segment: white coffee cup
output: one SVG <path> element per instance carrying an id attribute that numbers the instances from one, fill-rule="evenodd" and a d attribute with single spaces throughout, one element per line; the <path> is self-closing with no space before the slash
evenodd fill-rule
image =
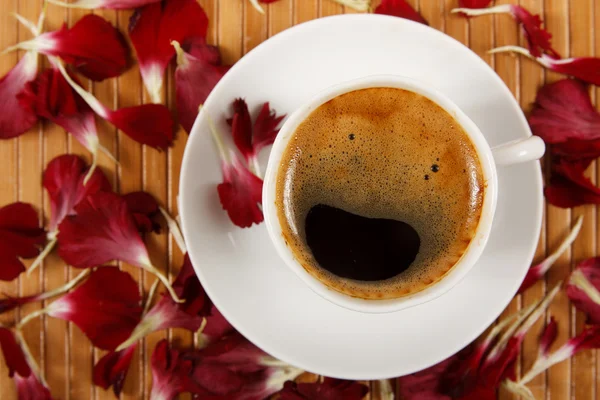
<path id="1" fill-rule="evenodd" d="M 297 274 L 312 290 L 333 303 L 345 308 L 361 312 L 376 313 L 393 312 L 429 301 L 445 293 L 463 279 L 477 261 L 482 253 L 489 237 L 497 201 L 497 165 L 507 165 L 536 160 L 543 156 L 545 149 L 543 141 L 536 136 L 510 142 L 491 149 L 484 136 L 478 128 L 454 103 L 441 93 L 425 84 L 409 78 L 392 75 L 376 75 L 357 79 L 339 84 L 324 90 L 291 114 L 282 127 L 272 147 L 264 180 L 262 202 L 266 225 L 271 239 L 278 253 L 289 268 Z M 480 220 L 474 237 L 463 255 L 451 270 L 437 282 L 419 292 L 401 298 L 381 300 L 371 300 L 352 297 L 327 286 L 312 275 L 300 264 L 284 240 L 276 206 L 276 183 L 282 156 L 297 128 L 313 111 L 326 102 L 338 96 L 356 90 L 375 87 L 384 87 L 404 89 L 425 96 L 440 106 L 455 118 L 469 137 L 477 152 L 481 164 L 484 180 L 486 184 Z"/>

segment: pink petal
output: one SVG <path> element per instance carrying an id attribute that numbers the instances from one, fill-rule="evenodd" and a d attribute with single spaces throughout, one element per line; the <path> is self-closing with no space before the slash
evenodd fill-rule
<path id="1" fill-rule="evenodd" d="M 44 172 L 43 181 L 43 185 L 49 195 L 51 213 L 49 227 L 49 232 L 55 232 L 58 226 L 66 216 L 75 214 L 75 207 L 83 200 L 89 196 L 100 191 L 112 191 L 112 186 L 101 170 L 95 169 L 88 182 L 84 185 L 83 182 L 87 174 L 89 169 L 84 160 L 75 155 L 62 155 L 56 157 L 49 162 Z"/>
<path id="2" fill-rule="evenodd" d="M 113 350 L 128 337 L 140 320 L 142 311 L 140 304 L 141 300 L 137 284 L 130 274 L 115 267 L 102 267 L 92 272 L 87 280 L 71 292 L 52 303 L 48 308 L 48 315 L 72 322 L 80 328 L 92 342 L 94 346 L 108 350 Z"/>
<path id="3" fill-rule="evenodd" d="M 529 123 L 534 134 L 540 136 L 547 143 L 562 143 L 568 140 L 585 140 L 600 139 L 600 115 L 592 104 L 587 86 L 580 81 L 569 79 L 566 79 L 546 85 L 538 91 L 534 107 L 529 117 Z"/>
<path id="4" fill-rule="evenodd" d="M 156 346 L 152 355 L 151 363 L 152 371 L 152 388 L 150 396 L 150 400 L 155 400 L 172 399 L 182 393 L 188 392 L 201 394 L 205 392 L 195 384 L 191 377 L 192 371 L 192 362 L 184 359 L 179 351 L 174 349 L 169 349 L 168 342 L 163 339 Z"/>
<path id="5" fill-rule="evenodd" d="M 407 19 L 428 25 L 428 22 L 404 0 L 382 0 L 379 6 L 375 7 L 375 14 L 383 14 Z"/>
<path id="6" fill-rule="evenodd" d="M 213 88 L 227 71 L 230 66 L 222 66 L 220 54 L 218 48 L 213 46 L 207 45 L 203 37 L 195 37 L 188 41 L 188 48 L 185 52 L 178 44 L 176 45 L 177 55 L 177 68 L 175 72 L 176 95 L 178 116 L 181 124 L 186 132 L 190 133 L 193 124 L 198 114 L 199 108 L 206 100 Z"/>
<path id="7" fill-rule="evenodd" d="M 587 315 L 587 322 L 591 324 L 600 324 L 600 258 L 590 258 L 580 263 L 570 276 L 567 286 L 567 294 L 569 298 L 576 307 Z"/>
<path id="8" fill-rule="evenodd" d="M 59 254 L 64 261 L 77 268 L 90 268 L 115 260 L 123 261 L 144 268 L 151 265 L 146 248 L 138 232 L 135 223 L 125 200 L 113 193 L 107 192 L 98 192 L 87 197 L 75 207 L 75 215 L 68 216 L 60 223 L 58 236 Z"/>
<path id="9" fill-rule="evenodd" d="M 137 344 L 135 344 L 121 351 L 112 351 L 103 356 L 96 364 L 93 369 L 93 381 L 95 385 L 104 388 L 105 390 L 112 386 L 114 395 L 118 398 L 122 390 Z"/>
<path id="10" fill-rule="evenodd" d="M 521 293 L 530 287 L 543 277 L 554 263 L 571 245 L 579 234 L 583 221 L 583 217 L 580 216 L 569 233 L 556 249 L 545 259 L 541 263 L 531 266 L 517 293 Z"/>
<path id="11" fill-rule="evenodd" d="M 20 45 L 25 45 L 29 48 L 45 54 L 59 57 L 76 68 L 78 72 L 93 80 L 100 81 L 107 78 L 118 76 L 124 72 L 128 63 L 128 50 L 119 31 L 103 18 L 93 14 L 88 14 L 75 23 L 70 29 L 63 26 L 60 30 L 44 33 L 31 40 Z"/>
<path id="12" fill-rule="evenodd" d="M 21 263 L 20 258 L 32 258 L 37 256 L 40 252 L 40 248 L 46 240 L 46 233 L 39 225 L 38 213 L 32 206 L 26 203 L 16 202 L 0 208 L 0 280 L 12 280 L 25 270 L 25 266 Z"/>
<path id="13" fill-rule="evenodd" d="M 239 227 L 250 227 L 253 223 L 258 224 L 265 219 L 259 206 L 262 201 L 262 187 L 263 181 L 251 172 L 244 166 L 240 162 L 234 155 L 232 155 L 231 164 L 222 163 L 223 175 L 224 181 L 217 186 L 219 197 L 224 210 L 226 210 L 232 222 Z"/>
<path id="14" fill-rule="evenodd" d="M 132 15 L 129 25 L 129 35 L 136 52 L 144 84 L 149 92 L 154 103 L 161 103 L 161 91 L 164 73 L 168 64 L 176 53 L 170 42 L 175 40 L 179 43 L 184 43 L 189 39 L 196 37 L 205 38 L 208 26 L 208 19 L 202 7 L 194 0 L 168 0 L 170 1 L 150 4 L 139 9 Z"/>
<path id="15" fill-rule="evenodd" d="M 25 88 L 28 82 L 35 80 L 38 68 L 38 57 L 36 53 L 32 52 L 26 52 L 15 66 L 5 76 L 0 79 L 0 139 L 7 139 L 19 136 L 29 130 L 37 121 L 37 117 L 34 110 L 26 105 L 21 104 L 17 97 Z"/>

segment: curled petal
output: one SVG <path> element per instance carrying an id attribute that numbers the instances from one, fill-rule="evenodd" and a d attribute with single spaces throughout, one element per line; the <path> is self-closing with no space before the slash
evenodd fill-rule
<path id="1" fill-rule="evenodd" d="M 5 76 L 0 79 L 0 139 L 7 139 L 16 137 L 24 133 L 34 126 L 37 121 L 37 116 L 34 110 L 26 104 L 22 104 L 18 99 L 18 95 L 24 91 L 28 83 L 34 81 L 36 77 L 38 69 L 38 55 L 34 52 L 29 51 L 25 53 L 16 65 Z"/>
<path id="2" fill-rule="evenodd" d="M 9 328 L 0 327 L 0 345 L 4 356 L 4 360 L 9 372 L 9 376 L 13 377 L 16 373 L 22 377 L 28 377 L 31 373 L 31 369 L 25 356 L 13 332 Z"/>
<path id="3" fill-rule="evenodd" d="M 583 223 L 583 216 L 580 216 L 571 230 L 555 251 L 540 263 L 530 267 L 525 278 L 520 287 L 518 293 L 521 293 L 530 287 L 542 277 L 543 277 L 554 263 L 572 244 L 578 235 Z"/>
<path id="4" fill-rule="evenodd" d="M 0 208 L 0 280 L 4 280 L 9 281 L 15 278 L 26 269 L 19 258 L 32 258 L 37 256 L 40 252 L 40 248 L 46 240 L 46 234 L 43 228 L 39 228 L 39 223 L 38 214 L 32 206 L 26 203 L 16 202 Z"/>
<path id="5" fill-rule="evenodd" d="M 381 14 L 393 16 L 407 19 L 427 25 L 428 23 L 413 7 L 404 0 L 382 0 L 379 6 L 376 7 L 374 12 L 377 14 Z"/>
<path id="6" fill-rule="evenodd" d="M 171 44 L 172 40 L 183 44 L 189 39 L 196 37 L 206 38 L 208 19 L 202 7 L 194 0 L 171 0 L 169 1 L 150 4 L 138 9 L 131 17 L 129 25 L 129 35 L 136 52 L 144 84 L 154 103 L 160 103 L 163 78 L 167 65 L 175 55 L 175 50 Z"/>
<path id="7" fill-rule="evenodd" d="M 233 103 L 234 114 L 231 119 L 231 130 L 233 139 L 236 146 L 245 159 L 249 161 L 253 155 L 253 136 L 252 121 L 247 104 L 243 98 L 237 98 Z"/>
<path id="8" fill-rule="evenodd" d="M 539 344 L 538 357 L 543 357 L 547 356 L 550 348 L 554 342 L 557 336 L 557 324 L 555 318 L 551 317 L 550 321 L 545 328 L 539 340 Z"/>
<path id="9" fill-rule="evenodd" d="M 122 390 L 137 344 L 133 344 L 133 345 L 123 350 L 110 352 L 103 356 L 96 364 L 93 369 L 93 380 L 94 384 L 101 387 L 105 390 L 112 386 L 114 395 L 118 398 Z"/>
<path id="10" fill-rule="evenodd" d="M 215 85 L 227 71 L 230 67 L 221 65 L 221 57 L 217 47 L 207 45 L 203 37 L 196 37 L 188 41 L 188 50 L 184 51 L 176 41 L 171 42 L 177 52 L 177 68 L 175 72 L 176 95 L 177 109 L 179 120 L 186 132 L 190 133 L 193 124 L 199 112 L 199 108 L 206 100 Z"/>

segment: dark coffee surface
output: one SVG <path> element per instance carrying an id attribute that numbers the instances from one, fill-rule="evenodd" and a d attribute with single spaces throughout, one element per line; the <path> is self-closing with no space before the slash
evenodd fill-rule
<path id="1" fill-rule="evenodd" d="M 459 260 L 472 240 L 479 221 L 484 193 L 484 185 L 481 168 L 475 149 L 462 129 L 447 112 L 425 97 L 405 90 L 389 88 L 373 88 L 351 92 L 337 97 L 316 109 L 297 129 L 284 154 L 278 173 L 276 203 L 286 242 L 306 270 L 333 289 L 357 297 L 376 299 L 401 297 L 422 290 L 442 278 Z M 348 252 L 360 253 L 360 272 L 349 260 Z M 414 231 L 420 241 L 417 254 L 412 246 L 409 231 Z M 336 214 L 330 208 L 356 216 Z M 339 251 L 337 262 L 334 251 Z M 406 265 L 409 258 L 415 259 Z"/>

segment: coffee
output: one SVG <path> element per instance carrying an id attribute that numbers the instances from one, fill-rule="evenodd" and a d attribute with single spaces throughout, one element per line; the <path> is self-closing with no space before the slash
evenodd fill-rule
<path id="1" fill-rule="evenodd" d="M 276 207 L 283 235 L 294 256 L 307 271 L 329 287 L 352 296 L 368 299 L 385 299 L 402 297 L 422 290 L 438 281 L 449 272 L 462 256 L 474 237 L 480 218 L 484 194 L 483 172 L 476 151 L 467 135 L 451 115 L 429 99 L 413 92 L 392 88 L 368 88 L 343 94 L 318 107 L 299 125 L 285 150 L 277 173 L 276 190 Z"/>

